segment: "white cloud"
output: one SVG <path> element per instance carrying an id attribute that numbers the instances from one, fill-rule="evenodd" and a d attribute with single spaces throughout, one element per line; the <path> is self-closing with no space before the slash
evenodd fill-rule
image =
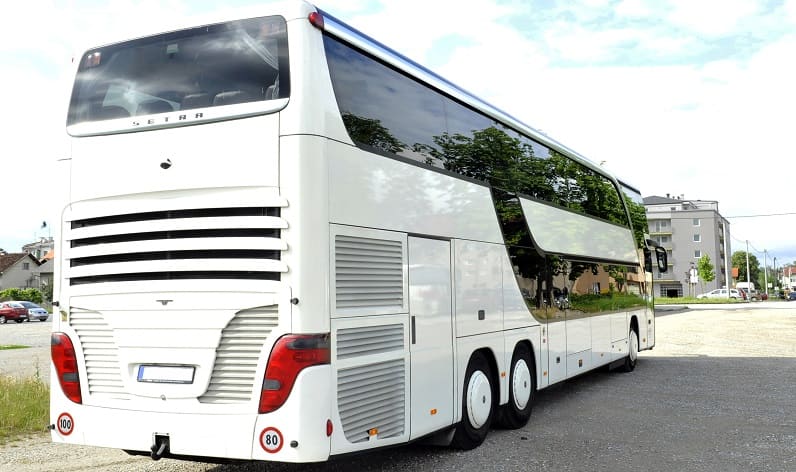
<path id="1" fill-rule="evenodd" d="M 619 17 L 634 18 L 643 18 L 651 16 L 653 10 L 647 1 L 643 0 L 622 0 L 614 7 L 614 11 Z"/>
<path id="2" fill-rule="evenodd" d="M 759 13 L 760 3 L 754 0 L 702 0 L 698 1 L 688 0 L 670 0 L 666 19 L 676 25 L 681 26 L 702 35 L 711 36 L 716 36 L 732 32 L 737 25 L 745 19 Z"/>

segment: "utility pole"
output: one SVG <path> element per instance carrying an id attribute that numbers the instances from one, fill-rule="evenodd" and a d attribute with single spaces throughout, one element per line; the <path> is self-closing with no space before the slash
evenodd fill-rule
<path id="1" fill-rule="evenodd" d="M 768 298 L 769 291 L 768 293 L 767 269 L 767 250 L 764 249 L 764 277 L 765 293 Z"/>
<path id="2" fill-rule="evenodd" d="M 731 258 L 729 252 L 729 241 L 726 235 L 726 226 L 727 222 L 724 219 L 722 226 L 722 235 L 724 240 L 725 252 L 724 260 L 725 270 L 725 287 L 727 290 L 728 301 L 729 299 L 730 292 L 731 262 Z"/>
<path id="3" fill-rule="evenodd" d="M 746 241 L 746 262 L 747 294 L 747 298 L 750 303 L 751 301 L 751 293 L 749 293 L 750 287 L 749 288 L 750 278 L 749 256 L 749 248 L 748 250 L 749 243 L 747 239 Z"/>

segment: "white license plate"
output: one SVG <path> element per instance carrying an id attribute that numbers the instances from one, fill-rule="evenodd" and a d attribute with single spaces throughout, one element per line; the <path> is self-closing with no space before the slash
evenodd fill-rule
<path id="1" fill-rule="evenodd" d="M 163 383 L 169 383 L 188 384 L 193 383 L 195 367 L 191 366 L 177 366 L 155 365 L 140 365 L 138 371 L 137 380 L 140 382 Z"/>

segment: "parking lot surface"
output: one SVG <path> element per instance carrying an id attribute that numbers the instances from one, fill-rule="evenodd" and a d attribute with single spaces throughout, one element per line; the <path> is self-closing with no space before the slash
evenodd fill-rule
<path id="1" fill-rule="evenodd" d="M 539 392 L 531 421 L 519 431 L 493 430 L 480 448 L 465 452 L 416 444 L 333 460 L 325 464 L 294 465 L 253 463 L 236 465 L 217 465 L 131 457 L 119 451 L 51 444 L 46 434 L 0 448 L 0 470 L 27 471 L 129 470 L 152 471 L 352 471 L 357 470 L 516 471 L 796 471 L 796 303 L 768 302 L 759 304 L 663 311 L 657 319 L 656 348 L 642 353 L 636 370 L 628 374 L 598 370 Z M 0 344 L 7 343 L 11 330 L 27 327 L 23 325 L 0 325 Z M 45 346 L 49 338 L 49 323 L 40 323 L 41 335 Z M 4 356 L 10 351 L 0 351 L 0 373 L 8 370 Z"/>

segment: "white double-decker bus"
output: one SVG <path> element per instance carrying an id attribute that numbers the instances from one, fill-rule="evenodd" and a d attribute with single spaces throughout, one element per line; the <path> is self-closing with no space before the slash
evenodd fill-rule
<path id="1" fill-rule="evenodd" d="M 324 461 L 330 456 L 425 439 L 466 449 L 479 446 L 494 423 L 517 429 L 528 422 L 535 391 L 603 365 L 634 369 L 639 351 L 655 346 L 651 262 L 666 270 L 665 253 L 646 247 L 644 210 L 637 192 L 586 159 L 307 3 L 264 7 L 248 17 L 224 17 L 88 49 L 78 60 L 67 121 L 72 154 L 59 162 L 69 195 L 62 212 L 52 343 L 51 421 L 53 441 L 116 448 L 153 457 L 212 458 L 297 462 Z"/>

